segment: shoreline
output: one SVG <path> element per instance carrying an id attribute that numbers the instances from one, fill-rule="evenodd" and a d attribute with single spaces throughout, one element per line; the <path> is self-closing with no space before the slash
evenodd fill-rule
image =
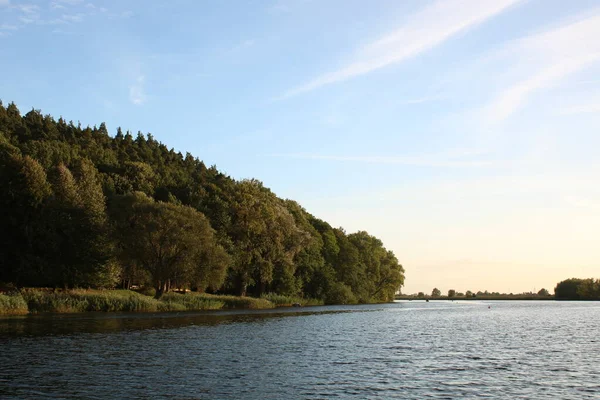
<path id="1" fill-rule="evenodd" d="M 423 301 L 421 302 L 430 301 L 482 301 L 480 300 L 489 301 L 595 301 L 593 300 L 569 299 L 557 299 L 553 296 L 521 296 L 523 297 L 515 296 L 481 296 L 469 298 L 463 297 L 458 297 L 450 298 L 443 296 L 433 298 L 429 297 L 424 298 L 420 298 L 401 296 L 403 297 L 395 297 L 394 300 L 415 301 Z"/>
<path id="2" fill-rule="evenodd" d="M 182 293 L 172 292 L 165 293 L 160 299 L 131 290 L 121 289 L 110 290 L 86 289 L 57 289 L 23 288 L 9 293 L 0 293 L 0 317 L 36 315 L 41 314 L 68 314 L 92 312 L 138 312 L 142 313 L 157 312 L 203 311 L 216 310 L 251 310 L 272 309 L 282 307 L 293 307 L 295 303 L 302 306 L 323 305 L 323 301 L 272 295 L 266 295 L 260 298 L 224 295 L 217 295 L 193 292 Z"/>

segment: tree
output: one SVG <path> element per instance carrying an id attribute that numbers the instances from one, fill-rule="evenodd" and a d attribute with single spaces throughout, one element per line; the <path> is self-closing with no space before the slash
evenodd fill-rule
<path id="1" fill-rule="evenodd" d="M 424 292 L 418 292 L 418 293 L 417 297 L 420 298 L 424 298 L 425 296 Z"/>
<path id="2" fill-rule="evenodd" d="M 47 255 L 49 268 L 47 277 L 52 285 L 61 285 L 67 287 L 87 286 L 100 287 L 113 287 L 116 282 L 119 272 L 112 260 L 112 244 L 106 212 L 106 204 L 96 168 L 89 160 L 81 159 L 74 166 L 75 175 L 65 166 L 61 164 L 52 172 L 52 186 L 54 194 L 45 211 L 47 242 Z"/>
<path id="3" fill-rule="evenodd" d="M 209 287 L 218 288 L 223 282 L 229 259 L 224 250 L 215 240 L 214 232 L 205 216 L 191 207 L 154 201 L 140 192 L 124 196 L 119 196 L 112 200 L 110 209 L 119 237 L 119 258 L 124 265 L 137 265 L 149 274 L 156 290 L 156 298 L 160 298 L 164 292 L 169 291 L 172 283 L 176 283 L 181 286 L 193 286 L 202 290 Z"/>
<path id="4" fill-rule="evenodd" d="M 0 281 L 11 282 L 20 285 L 30 282 L 38 282 L 40 278 L 40 272 L 44 265 L 43 217 L 43 210 L 46 203 L 51 194 L 51 190 L 45 172 L 39 163 L 28 156 L 22 156 L 19 150 L 5 141 L 4 137 L 0 133 L 0 188 L 2 192 L 0 199 L 0 209 L 2 213 L 0 220 L 0 266 Z"/>
<path id="5" fill-rule="evenodd" d="M 29 286 L 110 287 L 120 278 L 125 288 L 132 283 L 153 283 L 161 293 L 171 284 L 198 289 L 260 296 L 264 292 L 313 297 L 329 301 L 356 302 L 389 301 L 404 282 L 404 269 L 394 254 L 386 249 L 380 240 L 364 231 L 349 234 L 311 215 L 296 202 L 279 198 L 257 180 L 236 181 L 213 166 L 208 168 L 196 157 L 173 150 L 148 135 L 138 133 L 136 138 L 118 129 L 114 138 L 110 137 L 104 123 L 91 127 L 45 115 L 34 109 L 22 116 L 13 102 L 6 107 L 0 102 L 0 208 L 0 221 L 0 280 Z M 155 260 L 157 245 L 161 250 L 162 262 Z M 593 286 L 586 286 L 586 292 L 593 292 Z"/>
<path id="6" fill-rule="evenodd" d="M 432 291 L 432 292 L 431 296 L 434 297 L 439 297 L 441 296 L 441 292 L 438 288 L 434 288 Z"/>
<path id="7" fill-rule="evenodd" d="M 539 296 L 548 296 L 551 294 L 544 288 L 543 288 L 539 290 L 538 293 Z"/>
<path id="8" fill-rule="evenodd" d="M 456 295 L 456 291 L 454 289 L 450 289 L 449 291 L 448 289 L 448 297 L 451 298 L 455 297 Z"/>
<path id="9" fill-rule="evenodd" d="M 582 279 L 574 278 L 569 279 L 565 280 L 558 283 L 554 290 L 556 299 L 563 300 L 579 300 L 581 296 L 578 292 L 578 290 L 583 281 Z"/>
<path id="10" fill-rule="evenodd" d="M 231 271 L 233 284 L 238 295 L 246 295 L 249 285 L 253 289 L 255 294 L 259 296 L 266 291 L 277 273 L 283 279 L 293 276 L 294 270 L 293 260 L 295 256 L 309 240 L 309 234 L 297 227 L 293 217 L 280 201 L 257 180 L 246 180 L 238 183 L 236 197 L 234 204 L 231 237 L 235 246 L 234 264 Z"/>
<path id="11" fill-rule="evenodd" d="M 472 297 L 474 297 L 474 293 L 472 291 L 468 290 L 467 290 L 465 294 L 465 295 L 467 298 Z"/>

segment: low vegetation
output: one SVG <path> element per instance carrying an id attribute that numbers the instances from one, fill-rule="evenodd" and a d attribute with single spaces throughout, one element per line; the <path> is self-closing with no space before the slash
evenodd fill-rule
<path id="1" fill-rule="evenodd" d="M 28 308 L 26 302 L 20 293 L 14 292 L 15 293 L 4 294 L 0 294 L 0 315 L 22 315 L 28 313 Z"/>
<path id="2" fill-rule="evenodd" d="M 296 305 L 303 306 L 313 306 L 324 305 L 324 301 L 319 299 L 305 298 L 291 296 L 277 295 L 279 294 L 270 293 L 263 296 L 262 298 L 271 302 L 276 306 L 283 307 L 287 307 Z"/>
<path id="3" fill-rule="evenodd" d="M 239 309 L 265 309 L 274 308 L 277 304 L 263 298 L 240 297 L 234 296 L 204 294 L 191 292 L 185 293 L 168 292 L 159 299 L 154 299 L 152 291 L 150 296 L 130 290 L 111 290 L 77 289 L 64 290 L 50 289 L 27 288 L 6 294 L 0 294 L 0 315 L 22 315 L 30 313 L 61 313 L 100 312 L 151 312 L 201 310 Z"/>

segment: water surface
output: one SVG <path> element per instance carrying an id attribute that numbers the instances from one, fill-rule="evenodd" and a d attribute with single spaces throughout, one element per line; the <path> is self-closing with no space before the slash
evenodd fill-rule
<path id="1" fill-rule="evenodd" d="M 0 320 L 0 399 L 51 398 L 79 399 L 148 398 L 209 399 L 246 399 L 413 398 L 531 398 L 596 399 L 600 397 L 600 302 L 421 302 L 413 301 L 382 305 L 322 307 L 246 312 L 177 313 L 157 314 L 98 314 L 33 316 Z"/>

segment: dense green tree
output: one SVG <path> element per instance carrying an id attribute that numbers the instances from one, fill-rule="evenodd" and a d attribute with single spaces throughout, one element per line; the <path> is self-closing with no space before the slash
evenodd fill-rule
<path id="1" fill-rule="evenodd" d="M 112 139 L 104 123 L 91 127 L 45 115 L 34 108 L 23 116 L 13 102 L 5 107 L 0 101 L 0 209 L 1 213 L 0 280 L 23 285 L 111 287 L 119 278 L 124 285 L 153 283 L 160 292 L 168 289 L 169 283 L 198 289 L 259 296 L 266 292 L 313 297 L 327 301 L 348 303 L 391 300 L 404 282 L 404 271 L 393 253 L 384 248 L 380 240 L 363 231 L 351 234 L 311 215 L 296 202 L 279 198 L 256 180 L 237 181 L 190 155 L 174 151 L 147 134 L 117 131 Z M 159 258 L 156 243 L 162 244 Z"/>
<path id="2" fill-rule="evenodd" d="M 449 291 L 448 289 L 448 297 L 451 298 L 455 297 L 456 295 L 456 291 L 454 289 L 450 289 Z"/>
<path id="3" fill-rule="evenodd" d="M 48 242 L 48 263 L 50 270 L 47 276 L 53 285 L 60 285 L 68 287 L 82 286 L 105 287 L 114 286 L 118 273 L 112 261 L 112 245 L 109 233 L 105 200 L 96 170 L 89 160 L 80 159 L 75 166 L 77 179 L 67 167 L 61 164 L 52 173 L 52 186 L 54 194 L 49 203 L 45 213 L 46 219 Z"/>
<path id="4" fill-rule="evenodd" d="M 579 300 L 581 297 L 578 290 L 584 280 L 576 278 L 571 278 L 558 283 L 554 290 L 556 299 L 563 300 Z"/>
<path id="5" fill-rule="evenodd" d="M 224 250 L 216 242 L 212 228 L 204 215 L 189 207 L 170 203 L 156 202 L 139 191 L 129 195 L 116 197 L 111 202 L 110 212 L 119 238 L 118 252 L 121 263 L 125 265 L 132 264 L 141 268 L 148 273 L 156 290 L 157 299 L 170 288 L 173 283 L 180 287 L 190 286 L 203 290 L 209 287 L 218 288 L 223 282 L 229 260 Z"/>
<path id="6" fill-rule="evenodd" d="M 588 278 L 590 279 L 583 279 L 580 283 L 577 289 L 577 293 L 581 299 L 586 300 L 596 300 L 600 299 L 600 280 L 596 279 Z"/>
<path id="7" fill-rule="evenodd" d="M 281 279 L 293 279 L 294 269 L 294 257 L 302 248 L 309 239 L 308 234 L 297 227 L 293 217 L 280 201 L 267 189 L 263 187 L 261 183 L 255 180 L 245 180 L 238 184 L 234 205 L 233 220 L 231 236 L 235 247 L 234 264 L 232 271 L 237 292 L 241 295 L 245 295 L 249 286 L 253 286 L 254 293 L 260 295 L 265 292 L 275 276 L 279 275 Z"/>
<path id="8" fill-rule="evenodd" d="M 434 297 L 439 297 L 441 296 L 441 292 L 438 288 L 434 288 L 432 291 L 432 292 L 431 296 Z"/>
<path id="9" fill-rule="evenodd" d="M 21 156 L 20 151 L 9 144 L 0 135 L 0 185 L 2 192 L 0 199 L 0 209 L 3 210 L 0 220 L 0 264 L 1 268 L 0 280 L 19 284 L 32 282 L 37 284 L 42 283 L 39 278 L 40 270 L 44 263 L 44 246 L 42 230 L 43 220 L 43 207 L 51 193 L 50 186 L 47 180 L 46 174 L 41 165 L 28 156 Z"/>

